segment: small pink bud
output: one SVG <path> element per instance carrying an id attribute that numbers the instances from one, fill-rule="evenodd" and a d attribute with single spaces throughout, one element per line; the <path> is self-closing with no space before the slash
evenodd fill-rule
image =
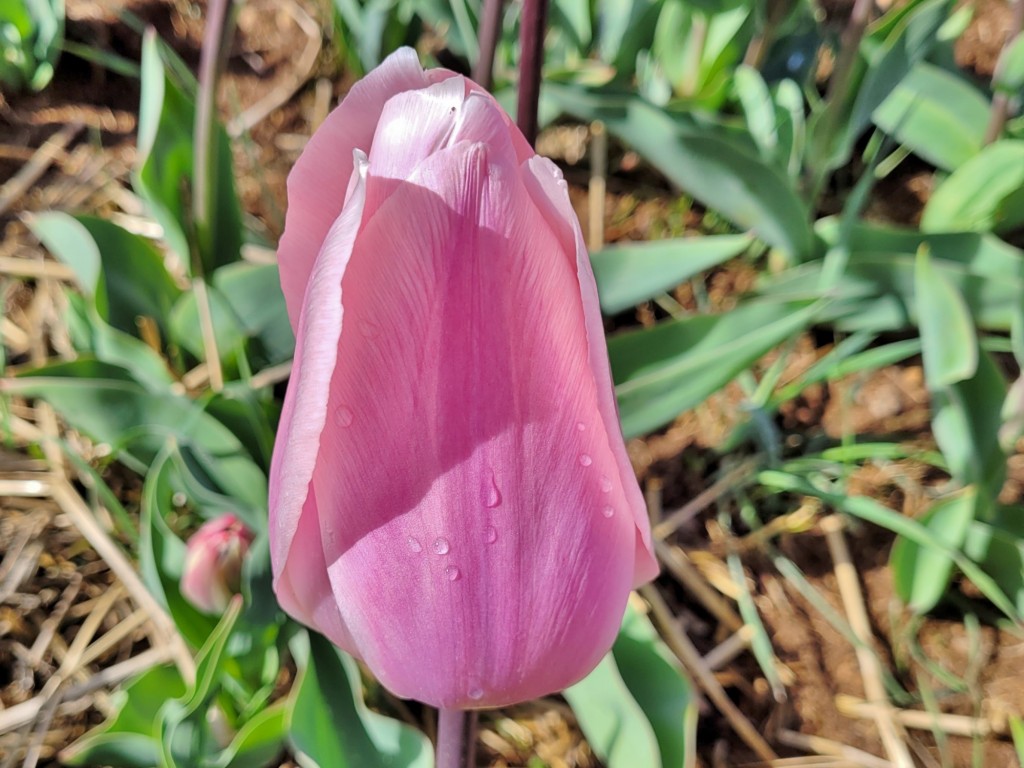
<path id="1" fill-rule="evenodd" d="M 185 598 L 197 608 L 206 613 L 219 613 L 225 610 L 232 596 L 239 591 L 243 560 L 253 540 L 253 533 L 233 514 L 225 514 L 203 524 L 188 540 L 181 584 L 181 591 Z"/>

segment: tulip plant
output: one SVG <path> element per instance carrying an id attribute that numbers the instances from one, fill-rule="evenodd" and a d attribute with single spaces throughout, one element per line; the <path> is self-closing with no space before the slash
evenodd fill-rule
<path id="1" fill-rule="evenodd" d="M 897 532 L 891 562 L 897 591 L 913 613 L 937 607 L 957 572 L 973 582 L 991 605 L 1016 622 L 1024 611 L 1024 514 L 998 503 L 1008 455 L 1024 428 L 1022 384 L 1007 388 L 1004 371 L 1024 364 L 1024 254 L 1005 237 L 1024 221 L 1024 125 L 1015 113 L 1024 77 L 1019 29 L 990 84 L 967 81 L 952 64 L 952 45 L 970 17 L 947 0 L 910 0 L 871 20 L 862 0 L 842 35 L 821 26 L 807 0 L 553 0 L 546 32 L 542 4 L 440 2 L 338 0 L 338 40 L 348 67 L 365 75 L 311 137 L 289 178 L 287 220 L 277 245 L 246 229 L 214 94 L 231 27 L 231 2 L 214 1 L 199 81 L 151 28 L 143 35 L 136 191 L 163 232 L 156 242 L 94 215 L 49 212 L 28 222 L 45 247 L 75 272 L 66 321 L 77 355 L 3 381 L 4 394 L 45 399 L 72 425 L 145 480 L 137 518 L 104 486 L 103 467 L 76 460 L 196 660 L 195 674 L 166 665 L 146 672 L 120 692 L 113 716 L 62 754 L 71 765 L 230 767 L 277 765 L 285 752 L 305 767 L 451 768 L 471 760 L 470 713 L 561 692 L 598 757 L 611 768 L 681 768 L 694 764 L 697 703 L 683 668 L 629 594 L 658 574 L 652 528 L 622 440 L 660 429 L 736 380 L 743 391 L 742 417 L 719 450 L 753 457 L 729 491 L 746 527 L 770 532 L 769 519 L 804 498 Z M 532 148 L 534 128 L 565 117 L 600 124 L 664 175 L 705 218 L 702 236 L 608 246 L 588 255 L 560 169 Z M 792 447 L 775 415 L 810 386 L 909 359 L 922 355 L 937 452 L 888 440 Z M 909 454 L 950 478 L 923 518 L 915 520 L 846 488 L 853 466 Z M 919 228 L 886 227 L 865 217 L 872 186 L 912 153 L 939 170 Z M 728 311 L 686 313 L 667 292 L 732 259 L 762 267 L 757 284 Z M 443 34 L 452 56 L 493 90 L 445 68 L 424 65 L 410 47 L 423 25 Z M 785 380 L 785 353 L 796 335 L 814 326 L 836 340 L 821 360 Z M 649 301 L 654 321 L 604 338 L 603 322 Z M 758 660 L 772 680 L 770 649 L 752 599 L 745 614 Z M 817 88 L 814 61 L 822 48 L 833 53 L 829 85 Z M 244 244 L 276 247 L 276 264 L 242 259 Z M 788 574 L 796 568 L 768 543 L 770 556 Z M 519 97 L 519 128 L 503 110 Z M 830 194 L 840 213 L 818 216 Z"/>

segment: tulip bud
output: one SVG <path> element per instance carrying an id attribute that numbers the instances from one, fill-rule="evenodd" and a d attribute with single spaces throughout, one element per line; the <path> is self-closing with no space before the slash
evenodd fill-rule
<path id="1" fill-rule="evenodd" d="M 206 613 L 220 613 L 226 609 L 231 597 L 240 590 L 242 564 L 253 539 L 253 533 L 232 514 L 225 514 L 204 524 L 188 539 L 181 583 L 181 591 L 184 597 L 197 608 Z"/>
<path id="2" fill-rule="evenodd" d="M 282 286 L 296 338 L 296 353 L 276 441 L 270 476 L 270 537 L 275 591 L 284 610 L 359 658 L 396 694 L 446 708 L 500 706 L 560 691 L 589 673 L 614 642 L 630 591 L 658 573 L 644 502 L 626 454 L 619 425 L 594 279 L 562 174 L 549 160 L 538 157 L 493 98 L 467 79 L 444 70 L 423 70 L 412 50 L 403 48 L 357 84 L 312 137 L 288 179 L 288 217 L 278 253 Z"/>

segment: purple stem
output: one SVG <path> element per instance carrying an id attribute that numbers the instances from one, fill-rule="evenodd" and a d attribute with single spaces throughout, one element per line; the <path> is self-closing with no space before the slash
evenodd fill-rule
<path id="1" fill-rule="evenodd" d="M 483 0 L 483 6 L 479 26 L 478 42 L 479 48 L 479 56 L 472 74 L 474 80 L 486 90 L 491 90 L 493 83 L 493 73 L 495 54 L 501 27 L 503 4 L 503 0 Z"/>
<path id="2" fill-rule="evenodd" d="M 465 739 L 467 727 L 467 712 L 463 710 L 441 708 L 438 712 L 438 721 L 436 763 L 436 768 L 469 768 L 466 758 L 467 752 Z"/>
<path id="3" fill-rule="evenodd" d="M 234 5 L 234 0 L 210 0 L 200 60 L 194 130 L 192 203 L 194 220 L 200 238 L 205 240 L 210 224 L 206 217 L 210 207 L 212 172 L 216 158 L 217 146 L 214 135 L 217 85 L 219 76 L 227 57 L 227 42 L 232 34 L 233 22 L 232 13 Z"/>
<path id="4" fill-rule="evenodd" d="M 538 127 L 538 106 L 540 91 L 541 73 L 544 55 L 544 33 L 546 28 L 547 0 L 525 0 L 520 23 L 520 46 L 519 87 L 517 109 L 517 124 L 531 146 L 535 143 Z"/>

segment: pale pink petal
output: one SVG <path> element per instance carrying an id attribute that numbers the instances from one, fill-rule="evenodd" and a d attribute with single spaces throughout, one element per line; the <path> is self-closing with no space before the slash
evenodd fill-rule
<path id="1" fill-rule="evenodd" d="M 611 440 L 620 447 L 624 444 L 610 370 L 595 280 L 580 228 L 569 198 L 566 184 L 559 169 L 548 159 L 535 156 L 524 165 L 526 186 L 534 202 L 568 253 L 574 254 L 583 308 L 591 369 L 597 383 L 597 407 Z M 653 549 L 645 501 L 637 483 L 625 450 L 616 450 L 615 455 L 618 479 L 626 490 L 627 502 L 636 522 L 636 567 L 633 586 L 641 586 L 657 576 L 659 568 Z"/>
<path id="2" fill-rule="evenodd" d="M 587 674 L 613 642 L 635 574 L 635 480 L 623 474 L 623 451 L 606 380 L 595 375 L 594 353 L 579 341 L 589 337 L 589 320 L 580 291 L 580 267 L 523 185 L 512 145 L 500 147 L 464 142 L 433 154 L 365 221 L 343 279 L 345 319 L 329 394 L 328 412 L 346 415 L 322 433 L 313 474 L 324 550 L 334 593 L 356 651 L 394 693 L 450 708 L 506 704 L 559 690 Z M 329 314 L 336 312 L 326 300 L 308 302 Z M 316 453 L 313 440 L 305 439 L 294 447 Z"/>
<path id="3" fill-rule="evenodd" d="M 310 488 L 323 430 L 328 421 L 328 398 L 342 327 L 342 282 L 361 220 L 365 197 L 365 158 L 357 163 L 351 174 L 354 180 L 348 202 L 331 227 L 311 273 L 298 326 L 295 359 L 283 407 L 271 465 L 269 495 L 271 556 L 275 578 L 275 590 L 282 608 L 302 622 L 319 627 L 339 644 L 347 637 L 337 613 L 327 576 L 319 536 L 318 503 Z M 323 625 L 314 618 L 325 613 L 329 616 Z"/>
<path id="4" fill-rule="evenodd" d="M 297 328 L 302 299 L 315 260 L 330 227 L 341 211 L 346 195 L 346 187 L 352 174 L 352 151 L 358 148 L 368 154 L 381 113 L 386 103 L 393 95 L 426 86 L 428 81 L 414 51 L 403 47 L 391 55 L 377 68 L 356 84 L 313 135 L 288 176 L 288 205 L 285 227 L 278 250 L 282 287 L 293 329 Z M 443 72 L 437 79 L 455 76 L 449 72 Z"/>

